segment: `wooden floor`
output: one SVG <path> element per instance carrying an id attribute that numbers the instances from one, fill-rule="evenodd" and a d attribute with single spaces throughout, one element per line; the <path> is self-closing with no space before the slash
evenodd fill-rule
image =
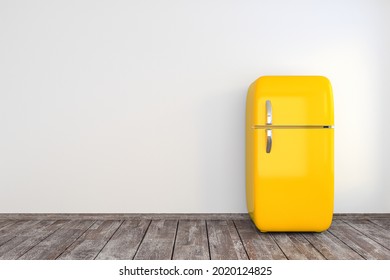
<path id="1" fill-rule="evenodd" d="M 260 233 L 245 214 L 168 215 L 84 214 L 77 215 L 55 214 L 0 214 L 0 259 L 73 259 L 140 259 L 144 260 L 155 259 L 265 259 L 390 259 L 390 214 L 342 214 L 336 215 L 330 229 L 322 233 Z"/>

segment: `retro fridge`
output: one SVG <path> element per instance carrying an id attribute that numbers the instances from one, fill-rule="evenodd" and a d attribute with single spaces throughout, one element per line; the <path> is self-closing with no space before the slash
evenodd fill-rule
<path id="1" fill-rule="evenodd" d="M 247 207 L 251 218 L 259 230 L 264 232 L 273 231 L 308 231 L 319 232 L 328 229 L 332 221 L 334 194 L 334 137 L 333 96 L 330 82 L 327 78 L 320 76 L 263 76 L 250 85 L 247 96 L 246 107 L 246 185 Z"/>

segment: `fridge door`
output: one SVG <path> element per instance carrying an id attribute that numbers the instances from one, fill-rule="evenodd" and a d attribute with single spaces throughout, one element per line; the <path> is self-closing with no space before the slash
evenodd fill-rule
<path id="1" fill-rule="evenodd" d="M 327 78 L 320 76 L 263 76 L 256 80 L 251 86 L 249 90 L 250 99 L 252 100 L 250 109 L 253 113 L 253 121 L 252 125 L 283 125 L 287 126 L 294 125 L 334 125 L 333 112 L 333 96 L 330 82 Z M 272 114 L 271 117 L 265 111 L 271 109 Z"/>
<path id="2" fill-rule="evenodd" d="M 251 216 L 257 227 L 262 231 L 324 231 L 331 225 L 333 210 L 334 171 L 333 164 L 333 129 L 321 129 L 317 128 L 307 129 L 272 129 L 272 149 L 267 152 L 267 144 L 269 144 L 269 131 L 265 129 L 253 129 L 254 143 L 253 157 L 253 180 Z"/>

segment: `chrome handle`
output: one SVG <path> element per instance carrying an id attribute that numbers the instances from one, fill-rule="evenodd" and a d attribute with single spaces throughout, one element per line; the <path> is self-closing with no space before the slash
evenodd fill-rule
<path id="1" fill-rule="evenodd" d="M 272 105 L 270 100 L 266 100 L 266 115 L 267 113 L 266 120 L 266 124 L 268 125 L 272 125 Z"/>
<path id="2" fill-rule="evenodd" d="M 266 131 L 267 137 L 266 152 L 266 153 L 270 153 L 271 152 L 272 144 L 272 131 L 271 129 L 267 129 Z"/>

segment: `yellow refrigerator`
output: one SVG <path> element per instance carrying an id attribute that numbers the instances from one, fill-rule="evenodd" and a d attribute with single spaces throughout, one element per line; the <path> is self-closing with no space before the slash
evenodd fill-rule
<path id="1" fill-rule="evenodd" d="M 274 231 L 308 231 L 319 232 L 328 229 L 332 221 L 334 198 L 334 122 L 333 97 L 331 85 L 327 78 L 320 76 L 263 76 L 251 84 L 248 91 L 246 105 L 246 193 L 248 213 L 258 229 L 263 232 Z"/>

